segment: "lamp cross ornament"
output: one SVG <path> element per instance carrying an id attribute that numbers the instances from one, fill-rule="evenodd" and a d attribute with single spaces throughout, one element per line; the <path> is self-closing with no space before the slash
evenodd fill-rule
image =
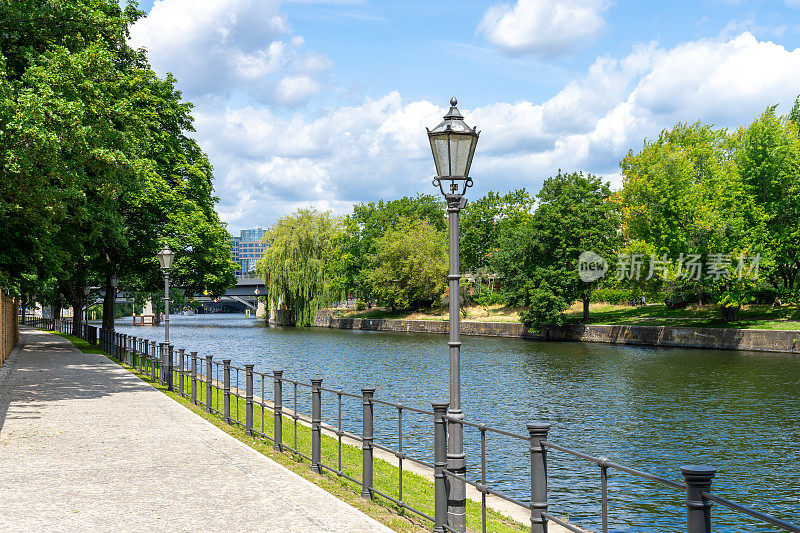
<path id="1" fill-rule="evenodd" d="M 426 129 L 432 152 L 437 174 L 433 181 L 434 186 L 438 186 L 447 203 L 449 243 L 449 269 L 448 274 L 449 296 L 449 367 L 450 397 L 448 415 L 456 419 L 464 419 L 464 414 L 461 408 L 460 389 L 460 300 L 459 283 L 461 276 L 459 270 L 459 212 L 466 207 L 465 191 L 474 183 L 469 175 L 473 157 L 480 133 L 466 124 L 457 106 L 458 102 L 454 96 L 450 101 L 451 106 L 443 121 L 432 130 Z M 466 532 L 466 484 L 458 479 L 450 477 L 450 488 L 448 496 L 448 526 L 456 531 Z M 463 424 L 448 423 L 447 456 L 447 470 L 463 477 L 466 473 L 466 461 L 463 449 Z"/>

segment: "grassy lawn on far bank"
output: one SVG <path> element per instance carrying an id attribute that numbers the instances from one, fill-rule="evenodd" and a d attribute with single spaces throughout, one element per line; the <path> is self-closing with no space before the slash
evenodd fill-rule
<path id="1" fill-rule="evenodd" d="M 650 304 L 642 306 L 618 305 L 599 302 L 590 304 L 589 324 L 678 326 L 724 328 L 788 330 L 800 330 L 800 307 L 796 304 L 789 304 L 778 307 L 767 305 L 744 305 L 740 312 L 739 321 L 725 323 L 720 320 L 720 310 L 718 305 L 690 305 L 682 309 L 669 309 L 663 304 Z M 412 311 L 391 311 L 379 308 L 369 310 L 337 309 L 333 310 L 337 318 L 388 318 L 392 319 L 446 321 L 448 317 L 448 310 L 444 308 L 435 308 Z M 521 308 L 497 305 L 485 306 L 470 305 L 465 308 L 465 317 L 462 313 L 462 322 L 519 322 L 519 313 Z M 565 314 L 568 323 L 582 323 L 582 302 L 576 302 Z"/>
<path id="2" fill-rule="evenodd" d="M 322 475 L 312 472 L 308 460 L 288 450 L 274 451 L 272 442 L 265 439 L 246 436 L 242 424 L 228 425 L 219 414 L 205 412 L 205 385 L 198 382 L 197 393 L 198 405 L 193 405 L 189 399 L 171 391 L 138 371 L 109 357 L 113 361 L 219 428 L 273 460 L 315 484 L 393 530 L 406 533 L 430 531 L 431 523 L 379 496 L 372 500 L 360 497 L 361 485 L 329 472 Z M 403 501 L 429 515 L 433 516 L 433 483 L 405 469 L 403 475 Z M 377 458 L 373 461 L 375 489 L 394 497 L 398 497 L 398 467 Z M 530 529 L 493 511 L 487 509 L 487 530 L 499 533 L 522 533 Z M 355 479 L 361 479 L 361 448 L 342 444 L 342 472 Z M 272 436 L 274 429 L 273 412 L 256 404 L 253 412 L 254 430 Z M 321 444 L 322 462 L 336 468 L 338 459 L 338 440 L 323 432 Z M 298 423 L 296 449 L 311 456 L 311 429 Z M 468 500 L 468 531 L 481 531 L 481 509 L 478 503 Z M 73 343 L 81 352 L 107 355 L 104 351 L 74 336 L 50 331 Z M 231 417 L 244 419 L 246 407 L 245 399 L 231 395 Z M 290 417 L 283 416 L 283 439 L 285 444 L 294 447 L 294 422 Z M 221 408 L 224 396 L 214 387 L 210 403 L 217 408 Z M 173 382 L 178 386 L 177 372 Z"/>
<path id="3" fill-rule="evenodd" d="M 722 322 L 720 318 L 720 310 L 718 305 L 690 305 L 682 309 L 669 309 L 663 304 L 650 304 L 642 306 L 614 305 L 601 303 L 591 303 L 589 324 L 634 325 L 679 326 L 717 328 L 791 330 L 800 329 L 800 306 L 794 304 L 775 307 L 768 305 L 747 305 L 742 307 L 739 314 L 739 320 L 735 322 Z M 582 305 L 578 303 L 570 308 L 566 314 L 568 323 L 582 323 Z"/>

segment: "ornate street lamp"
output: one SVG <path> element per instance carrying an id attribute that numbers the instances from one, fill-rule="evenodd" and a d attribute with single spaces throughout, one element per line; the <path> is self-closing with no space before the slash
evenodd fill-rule
<path id="1" fill-rule="evenodd" d="M 168 390 L 172 390 L 172 370 L 171 353 L 169 349 L 169 274 L 173 264 L 174 254 L 165 242 L 164 248 L 157 254 L 161 269 L 164 275 L 165 285 L 164 301 L 165 307 L 164 315 L 165 337 L 162 354 L 162 361 L 167 360 L 162 368 L 165 368 L 163 382 L 166 383 Z"/>
<path id="2" fill-rule="evenodd" d="M 164 298 L 165 308 L 165 344 L 169 344 L 169 273 L 172 267 L 174 258 L 174 254 L 166 244 L 165 244 L 163 249 L 158 253 L 158 258 L 165 282 L 165 294 Z"/>
<path id="3" fill-rule="evenodd" d="M 467 201 L 464 195 L 467 188 L 473 186 L 469 173 L 479 133 L 465 123 L 457 107 L 457 101 L 454 96 L 450 101 L 451 106 L 443 121 L 432 130 L 427 130 L 437 174 L 433 181 L 440 189 L 447 203 L 449 234 L 449 355 L 450 399 L 448 415 L 456 419 L 464 419 L 460 398 L 460 332 L 459 253 L 459 216 Z M 466 531 L 466 484 L 462 481 L 451 478 L 448 499 L 448 525 L 456 531 Z M 456 423 L 449 423 L 448 439 L 447 469 L 461 476 L 466 475 L 466 461 L 463 449 L 463 425 Z"/>
<path id="4" fill-rule="evenodd" d="M 116 273 L 111 276 L 110 284 L 113 290 L 112 313 L 111 326 L 111 330 L 114 331 L 115 327 L 115 308 L 117 296 L 117 290 L 119 283 L 119 279 Z"/>
<path id="5" fill-rule="evenodd" d="M 86 341 L 87 335 L 83 333 L 88 331 L 88 316 L 89 302 L 88 298 L 91 291 L 91 287 L 87 285 L 84 289 L 85 301 L 86 310 L 85 313 L 85 325 L 82 325 L 80 334 L 78 335 Z"/>

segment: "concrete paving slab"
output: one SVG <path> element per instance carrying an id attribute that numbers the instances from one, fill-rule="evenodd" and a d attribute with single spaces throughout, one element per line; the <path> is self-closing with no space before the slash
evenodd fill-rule
<path id="1" fill-rule="evenodd" d="M 27 329 L 21 331 L 21 344 L 0 370 L 0 531 L 162 531 L 389 532 L 386 527 L 210 424 L 101 355 L 84 354 L 58 336 Z"/>

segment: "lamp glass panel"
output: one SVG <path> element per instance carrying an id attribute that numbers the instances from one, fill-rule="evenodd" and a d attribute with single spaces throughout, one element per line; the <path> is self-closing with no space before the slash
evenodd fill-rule
<path id="1" fill-rule="evenodd" d="M 451 162 L 452 176 L 462 177 L 466 176 L 469 169 L 469 158 L 471 150 L 472 140 L 472 135 L 463 135 L 453 134 L 451 137 Z"/>
<path id="2" fill-rule="evenodd" d="M 478 140 L 478 135 L 471 136 L 470 151 L 468 158 L 468 161 L 466 169 L 465 176 L 469 176 L 469 173 L 471 168 L 471 164 L 473 160 L 474 154 Z"/>
<path id="3" fill-rule="evenodd" d="M 434 158 L 436 168 L 437 176 L 449 176 L 448 145 L 448 139 L 449 135 L 434 135 L 430 137 L 430 142 Z"/>
<path id="4" fill-rule="evenodd" d="M 170 269 L 172 266 L 174 255 L 170 250 L 164 248 L 158 255 L 159 262 L 162 269 Z"/>

